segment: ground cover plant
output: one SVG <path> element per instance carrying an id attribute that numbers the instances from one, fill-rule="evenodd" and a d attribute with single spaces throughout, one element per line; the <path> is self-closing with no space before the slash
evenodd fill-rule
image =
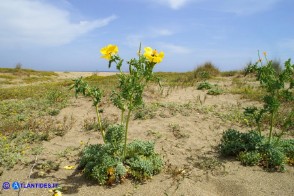
<path id="1" fill-rule="evenodd" d="M 213 85 L 208 82 L 203 82 L 199 83 L 199 84 L 197 88 L 198 90 L 209 89 L 213 88 Z"/>
<path id="2" fill-rule="evenodd" d="M 9 169 L 19 162 L 26 163 L 28 160 L 28 156 L 34 154 L 41 144 L 41 141 L 47 141 L 57 136 L 63 136 L 70 126 L 69 119 L 65 119 L 61 121 L 54 119 L 53 116 L 55 116 L 59 113 L 61 109 L 65 108 L 69 103 L 68 84 L 67 82 L 50 82 L 52 83 L 36 84 L 28 86 L 16 86 L 12 85 L 5 88 L 0 88 L 0 142 L 1 146 L 0 153 L 0 166 Z M 9 73 L 16 74 L 32 73 L 41 77 L 54 76 L 57 74 L 44 72 L 44 73 L 32 70 L 20 69 L 22 68 L 11 69 L 1 68 L 0 72 L 8 74 Z"/>
<path id="3" fill-rule="evenodd" d="M 264 53 L 265 65 L 260 58 L 254 65 L 248 66 L 247 73 L 256 73 L 256 78 L 260 83 L 261 87 L 265 89 L 266 93 L 263 97 L 263 107 L 259 108 L 255 106 L 245 108 L 244 114 L 251 122 L 251 123 L 256 125 L 256 129 L 247 133 L 242 133 L 236 130 L 228 129 L 223 135 L 219 148 L 221 155 L 228 156 L 237 156 L 243 165 L 260 165 L 269 170 L 284 171 L 286 163 L 293 164 L 294 145 L 293 147 L 294 140 L 281 138 L 289 131 L 293 131 L 294 113 L 293 103 L 294 105 L 294 96 L 293 92 L 294 84 L 294 64 L 291 64 L 290 59 L 285 62 L 285 66 L 283 70 L 277 69 L 277 66 L 272 64 L 274 62 L 267 59 L 266 53 Z M 281 107 L 283 110 L 283 118 L 279 118 Z M 279 130 L 275 128 L 278 120 Z M 268 119 L 264 122 L 262 119 Z"/>
<path id="4" fill-rule="evenodd" d="M 163 165 L 161 158 L 154 150 L 154 143 L 149 141 L 141 141 L 137 140 L 127 143 L 128 139 L 128 130 L 132 112 L 137 109 L 143 106 L 143 99 L 142 94 L 149 81 L 159 80 L 153 74 L 153 69 L 156 64 L 161 62 L 164 56 L 163 52 L 158 52 L 149 47 L 144 48 L 144 54 L 141 54 L 141 45 L 138 54 L 138 59 L 134 58 L 127 62 L 129 66 L 129 74 L 122 72 L 122 66 L 123 60 L 117 54 L 119 49 L 114 45 L 109 45 L 101 49 L 102 57 L 109 61 L 109 68 L 114 63 L 119 73 L 118 75 L 119 83 L 116 89 L 112 91 L 110 99 L 115 106 L 121 111 L 119 124 L 111 125 L 105 129 L 102 126 L 100 103 L 102 98 L 102 91 L 100 88 L 91 86 L 81 78 L 75 80 L 73 87 L 77 95 L 81 93 L 85 96 L 91 97 L 96 110 L 97 121 L 102 138 L 103 144 L 90 145 L 86 147 L 82 154 L 79 168 L 82 169 L 86 176 L 95 180 L 99 183 L 110 185 L 123 182 L 125 178 L 130 177 L 139 181 L 143 181 L 158 173 L 161 169 Z"/>
<path id="5" fill-rule="evenodd" d="M 219 88 L 219 86 L 215 84 L 216 85 L 213 85 L 206 81 L 199 83 L 197 89 L 200 90 L 208 90 L 207 93 L 209 95 L 220 95 L 223 91 L 223 90 Z"/>

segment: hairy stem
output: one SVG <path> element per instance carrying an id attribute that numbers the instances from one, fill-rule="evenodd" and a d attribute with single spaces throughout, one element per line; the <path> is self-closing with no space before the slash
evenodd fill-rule
<path id="1" fill-rule="evenodd" d="M 270 130 L 268 143 L 271 143 L 272 135 L 273 126 L 274 116 L 274 111 L 272 111 L 270 119 Z"/>
<path id="2" fill-rule="evenodd" d="M 99 113 L 98 105 L 96 105 L 96 111 L 97 119 L 99 126 L 102 137 L 104 143 L 106 143 L 105 138 L 104 131 L 102 127 L 101 117 Z"/>
<path id="3" fill-rule="evenodd" d="M 126 149 L 127 141 L 128 129 L 131 112 L 131 108 L 130 110 L 129 108 L 126 120 L 125 135 L 124 147 L 123 156 L 125 160 L 126 154 Z"/>
<path id="4" fill-rule="evenodd" d="M 121 125 L 123 125 L 124 119 L 124 110 L 121 110 Z"/>

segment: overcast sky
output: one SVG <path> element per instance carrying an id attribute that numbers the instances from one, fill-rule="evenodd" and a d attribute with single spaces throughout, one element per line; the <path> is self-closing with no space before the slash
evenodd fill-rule
<path id="1" fill-rule="evenodd" d="M 100 48 L 108 44 L 118 44 L 120 56 L 126 60 L 135 57 L 140 41 L 144 47 L 149 46 L 165 53 L 164 61 L 156 66 L 156 71 L 188 71 L 209 60 L 222 70 L 229 70 L 242 69 L 248 62 L 257 60 L 257 50 L 267 51 L 269 58 L 284 61 L 291 57 L 294 61 L 294 0 L 288 0 L 102 0 L 0 0 L 0 67 L 13 67 L 20 62 L 24 68 L 31 68 L 39 70 L 66 71 L 107 71 L 107 62 L 100 58 Z"/>

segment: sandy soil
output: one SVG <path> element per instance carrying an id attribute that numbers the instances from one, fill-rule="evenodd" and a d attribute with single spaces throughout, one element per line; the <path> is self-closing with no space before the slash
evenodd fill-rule
<path id="1" fill-rule="evenodd" d="M 81 77 L 86 77 L 90 76 L 94 74 L 100 76 L 108 76 L 116 74 L 115 72 L 54 72 L 58 74 L 58 78 L 61 79 L 68 79 L 77 78 L 83 76 Z"/>
<path id="2" fill-rule="evenodd" d="M 83 196 L 94 195 L 182 195 L 210 196 L 219 195 L 259 196 L 266 195 L 289 196 L 294 194 L 294 168 L 287 165 L 285 173 L 269 173 L 258 167 L 244 167 L 237 160 L 222 159 L 218 157 L 215 148 L 219 142 L 223 131 L 229 128 L 234 128 L 245 131 L 247 128 L 231 120 L 225 120 L 221 115 L 236 108 L 241 110 L 242 106 L 253 103 L 242 99 L 237 95 L 225 94 L 217 96 L 206 96 L 205 92 L 191 88 L 165 89 L 164 95 L 160 96 L 156 93 L 147 93 L 146 98 L 147 103 L 176 104 L 174 105 L 193 104 L 197 107 L 173 112 L 163 107 L 158 110 L 154 118 L 143 120 L 134 120 L 130 121 L 129 140 L 138 139 L 156 141 L 156 151 L 161 154 L 165 162 L 165 167 L 163 171 L 145 183 L 137 184 L 129 180 L 122 184 L 111 187 L 104 187 L 86 179 L 77 171 L 62 169 L 67 165 L 78 166 L 79 152 L 85 143 L 93 143 L 102 142 L 98 132 L 85 131 L 83 127 L 85 120 L 94 118 L 95 112 L 90 100 L 85 98 L 73 99 L 71 105 L 61 111 L 57 118 L 62 119 L 66 116 L 72 119 L 71 129 L 62 137 L 57 137 L 47 142 L 42 143 L 43 149 L 42 153 L 35 157 L 31 157 L 31 162 L 25 166 L 18 166 L 9 171 L 4 171 L 0 178 L 0 182 L 8 181 L 57 183 L 64 188 L 63 195 L 79 195 Z M 60 162 L 60 170 L 52 171 L 43 175 L 38 174 L 39 170 L 33 164 L 45 162 L 45 160 L 51 160 L 55 162 Z M 104 116 L 111 121 L 116 121 L 119 117 L 119 111 L 111 105 L 103 104 Z M 19 192 L 19 195 L 53 195 L 46 189 L 24 189 Z M 58 73 L 63 78 L 75 78 L 82 75 L 75 73 Z M 10 190 L 1 190 L 2 195 L 18 195 L 16 191 Z M 172 125 L 178 125 L 177 131 L 172 129 Z M 93 73 L 82 73 L 86 76 Z"/>

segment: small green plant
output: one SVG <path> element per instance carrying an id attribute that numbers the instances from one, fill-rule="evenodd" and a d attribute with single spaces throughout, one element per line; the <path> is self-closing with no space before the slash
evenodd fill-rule
<path id="1" fill-rule="evenodd" d="M 248 166 L 252 166 L 256 165 L 260 162 L 262 158 L 260 153 L 257 151 L 253 151 L 245 152 L 247 151 L 243 151 L 239 153 L 238 158 L 243 165 Z"/>
<path id="2" fill-rule="evenodd" d="M 181 128 L 179 124 L 175 124 L 171 123 L 173 124 L 169 124 L 169 128 L 170 128 L 174 136 L 178 139 L 188 137 L 188 135 L 182 133 Z"/>
<path id="3" fill-rule="evenodd" d="M 245 113 L 248 117 L 249 115 L 253 116 L 258 127 L 258 130 L 261 134 L 261 128 L 260 123 L 265 114 L 270 114 L 269 125 L 268 143 L 271 143 L 274 131 L 274 125 L 276 121 L 279 111 L 284 103 L 294 103 L 294 96 L 293 92 L 294 84 L 294 64 L 291 64 L 291 60 L 286 61 L 284 70 L 280 72 L 273 67 L 273 61 L 268 60 L 265 51 L 264 53 L 264 57 L 267 63 L 264 65 L 260 56 L 258 61 L 254 65 L 248 66 L 246 72 L 248 73 L 255 72 L 257 80 L 260 82 L 261 87 L 266 90 L 266 95 L 263 97 L 264 107 L 259 109 L 255 107 L 246 109 Z M 284 133 L 288 130 L 289 126 L 293 126 L 294 113 L 294 109 L 292 106 L 284 115 L 285 117 L 281 127 L 282 131 L 278 134 L 280 139 Z"/>
<path id="4" fill-rule="evenodd" d="M 116 67 L 119 72 L 119 81 L 118 90 L 112 92 L 111 99 L 114 105 L 121 110 L 121 124 L 125 124 L 124 156 L 126 152 L 129 122 L 132 112 L 136 109 L 143 105 L 143 100 L 142 95 L 147 84 L 150 80 L 155 80 L 159 81 L 153 74 L 153 69 L 156 64 L 161 62 L 164 55 L 163 51 L 159 53 L 155 50 L 146 46 L 144 55 L 141 54 L 141 45 L 138 53 L 140 59 L 132 59 L 126 63 L 130 64 L 129 65 L 129 74 L 123 73 L 121 68 L 123 61 L 118 55 L 112 55 L 112 53 L 116 54 L 118 50 L 116 46 L 111 45 L 102 49 L 101 52 L 103 55 L 102 57 L 109 60 L 109 67 L 111 67 L 112 63 L 116 63 Z M 127 114 L 125 117 L 125 112 Z"/>
<path id="5" fill-rule="evenodd" d="M 261 165 L 266 169 L 270 171 L 284 171 L 285 169 L 285 165 L 287 158 L 283 151 L 283 150 L 280 146 L 276 146 L 270 143 L 266 143 L 260 147 L 259 151 L 261 152 L 262 158 Z"/>
<path id="6" fill-rule="evenodd" d="M 199 83 L 199 84 L 197 88 L 198 90 L 209 89 L 213 88 L 213 85 L 207 82 L 203 82 Z"/>
<path id="7" fill-rule="evenodd" d="M 154 152 L 154 143 L 146 141 L 138 141 L 136 140 L 128 144 L 127 145 L 127 153 L 124 159 L 122 155 L 124 147 L 124 137 L 125 131 L 123 126 L 119 125 L 111 126 L 106 130 L 106 144 L 100 144 L 87 146 L 84 151 L 80 163 L 79 168 L 83 170 L 86 176 L 97 181 L 100 184 L 104 184 L 111 185 L 122 182 L 126 177 L 131 177 L 137 180 L 141 181 L 145 180 L 158 173 L 161 169 L 163 165 L 162 161 L 159 155 Z"/>
<path id="8" fill-rule="evenodd" d="M 55 171 L 59 170 L 60 163 L 53 161 L 49 160 L 47 161 L 46 161 L 42 163 L 38 163 L 36 166 L 37 169 L 47 173 L 50 173 L 52 170 Z"/>
<path id="9" fill-rule="evenodd" d="M 285 171 L 285 163 L 293 164 L 294 156 L 294 140 L 281 140 L 277 143 L 268 143 L 267 138 L 262 136 L 256 131 L 251 131 L 246 133 L 242 133 L 233 129 L 229 129 L 223 133 L 222 139 L 219 145 L 219 151 L 222 156 L 235 156 L 243 165 L 248 166 L 259 165 L 263 167 L 269 171 Z M 278 141 L 280 139 L 278 137 L 274 137 L 274 141 Z"/>
<path id="10" fill-rule="evenodd" d="M 153 69 L 156 64 L 161 62 L 164 56 L 164 52 L 158 52 L 147 46 L 143 55 L 141 53 L 141 45 L 138 54 L 139 58 L 128 61 L 129 69 L 129 73 L 123 73 L 122 68 L 123 60 L 117 55 L 118 51 L 118 47 L 114 45 L 109 45 L 101 49 L 102 57 L 109 61 L 109 69 L 114 63 L 119 73 L 118 75 L 119 83 L 116 89 L 112 91 L 110 98 L 112 102 L 121 112 L 120 124 L 111 126 L 104 128 L 101 121 L 99 105 L 102 97 L 102 92 L 99 88 L 90 86 L 82 78 L 75 80 L 75 84 L 71 87 L 75 89 L 76 95 L 81 94 L 91 97 L 96 108 L 97 118 L 104 144 L 92 145 L 86 147 L 81 159 L 79 168 L 83 169 L 86 176 L 96 180 L 101 184 L 106 184 L 111 185 L 122 181 L 128 176 L 140 181 L 144 180 L 159 172 L 162 166 L 162 161 L 159 155 L 154 152 L 154 143 L 139 141 L 134 141 L 127 144 L 129 124 L 132 112 L 142 107 L 144 102 L 142 96 L 145 88 L 150 81 L 160 81 L 153 74 Z"/>
<path id="11" fill-rule="evenodd" d="M 208 82 L 205 81 L 200 83 L 199 84 L 197 88 L 199 90 L 208 90 L 207 94 L 210 95 L 218 95 L 222 94 L 223 91 L 216 85 L 213 85 Z"/>
<path id="12" fill-rule="evenodd" d="M 257 132 L 253 131 L 251 131 L 247 133 L 242 133 L 236 130 L 232 129 L 228 129 L 228 130 L 224 132 L 219 147 L 220 154 L 223 156 L 238 156 L 240 152 L 245 151 L 253 151 L 257 149 L 262 143 L 263 137 L 258 134 Z"/>
<path id="13" fill-rule="evenodd" d="M 51 109 L 50 111 L 49 109 L 49 113 L 48 111 L 49 115 L 54 116 L 58 115 L 60 112 L 60 110 L 58 109 Z"/>
<path id="14" fill-rule="evenodd" d="M 219 89 L 221 88 L 216 87 L 215 88 L 209 89 L 207 93 L 209 95 L 219 95 L 223 93 L 223 90 Z"/>
<path id="15" fill-rule="evenodd" d="M 219 146 L 219 153 L 225 156 L 237 156 L 243 165 L 254 165 L 258 164 L 271 171 L 284 171 L 286 163 L 292 164 L 294 151 L 294 142 L 291 140 L 283 140 L 282 137 L 287 130 L 293 129 L 294 110 L 293 105 L 294 97 L 293 93 L 294 83 L 294 66 L 289 60 L 285 62 L 285 67 L 281 72 L 273 62 L 268 60 L 265 51 L 264 53 L 266 64 L 264 65 L 261 58 L 253 65 L 247 66 L 246 73 L 255 72 L 257 79 L 260 83 L 261 87 L 265 89 L 266 93 L 263 98 L 264 103 L 263 108 L 258 108 L 254 106 L 245 108 L 244 115 L 257 126 L 256 132 L 252 131 L 248 133 L 241 133 L 235 130 L 228 130 L 224 133 Z M 281 122 L 279 123 L 281 131 L 282 132 L 274 134 L 274 127 L 278 118 Z M 262 136 L 262 131 L 268 127 L 269 131 L 267 137 Z M 277 116 L 283 114 L 283 119 Z M 283 113 L 281 113 L 281 108 L 283 109 Z"/>
<path id="16" fill-rule="evenodd" d="M 82 94 L 87 97 L 91 97 L 93 102 L 93 106 L 95 107 L 96 115 L 100 131 L 103 140 L 105 143 L 105 130 L 103 130 L 101 118 L 99 105 L 101 101 L 102 97 L 102 91 L 100 88 L 94 87 L 89 86 L 87 82 L 84 81 L 82 77 L 78 79 L 76 79 L 75 78 L 74 83 L 71 88 L 71 89 L 75 88 L 75 95 L 77 98 L 78 94 Z"/>
<path id="17" fill-rule="evenodd" d="M 286 139 L 281 141 L 280 141 L 279 145 L 282 149 L 287 158 L 287 163 L 290 165 L 294 165 L 294 139 Z"/>
<path id="18" fill-rule="evenodd" d="M 135 110 L 134 119 L 134 120 L 139 119 L 141 120 L 150 119 L 154 118 L 156 115 L 155 111 L 157 110 L 156 106 L 153 105 L 149 106 L 143 105 L 143 106 Z"/>
<path id="19" fill-rule="evenodd" d="M 33 150 L 32 146 L 33 145 L 39 149 L 41 147 L 37 144 L 41 142 L 41 141 L 45 141 L 48 140 L 48 133 L 42 133 L 34 132 L 30 130 L 25 130 L 19 133 L 14 133 L 8 136 L 2 135 L 0 132 L 0 167 L 3 167 L 9 169 L 13 168 L 15 164 L 19 163 L 20 162 L 24 162 L 25 158 L 28 154 L 32 154 Z"/>

